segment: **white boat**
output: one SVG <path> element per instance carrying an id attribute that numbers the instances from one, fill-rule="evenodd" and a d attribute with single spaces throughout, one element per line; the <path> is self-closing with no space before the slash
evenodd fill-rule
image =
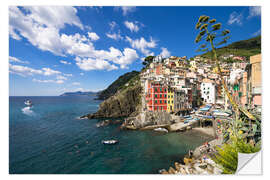
<path id="1" fill-rule="evenodd" d="M 164 132 L 168 133 L 168 130 L 164 128 L 157 128 L 153 130 L 156 131 Z"/>
<path id="2" fill-rule="evenodd" d="M 29 100 L 27 100 L 23 103 L 28 106 L 32 106 L 32 102 Z"/>
<path id="3" fill-rule="evenodd" d="M 111 145 L 116 144 L 120 141 L 117 140 L 103 140 L 102 143 L 105 144 Z"/>

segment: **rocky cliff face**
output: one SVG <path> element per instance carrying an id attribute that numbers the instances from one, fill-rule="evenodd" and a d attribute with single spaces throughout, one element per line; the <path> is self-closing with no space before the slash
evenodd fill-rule
<path id="1" fill-rule="evenodd" d="M 81 117 L 82 118 L 88 117 L 89 119 L 98 118 L 111 118 L 126 117 L 132 115 L 136 115 L 136 114 L 140 108 L 141 98 L 141 87 L 138 82 L 138 84 L 137 85 L 129 87 L 121 91 L 117 92 L 117 93 L 101 103 L 97 112 L 95 113 L 86 115 Z"/>
<path id="2" fill-rule="evenodd" d="M 172 123 L 172 119 L 169 113 L 165 112 L 157 112 L 143 111 L 139 113 L 137 114 L 139 115 L 129 117 L 125 119 L 125 121 L 122 127 L 126 127 L 128 129 L 133 129 L 150 128 L 148 129 L 159 127 L 166 127 Z"/>

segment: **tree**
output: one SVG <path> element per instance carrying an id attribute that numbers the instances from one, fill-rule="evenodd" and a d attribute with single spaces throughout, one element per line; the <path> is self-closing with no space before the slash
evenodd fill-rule
<path id="1" fill-rule="evenodd" d="M 142 63 L 145 67 L 147 67 L 152 63 L 155 56 L 147 56 Z"/>
<path id="2" fill-rule="evenodd" d="M 217 56 L 216 50 L 216 46 L 219 46 L 226 43 L 230 37 L 230 36 L 227 35 L 231 32 L 227 29 L 222 31 L 221 28 L 222 24 L 216 22 L 216 19 L 211 19 L 210 21 L 210 17 L 205 15 L 201 15 L 203 16 L 200 16 L 196 25 L 196 29 L 200 30 L 200 31 L 195 40 L 195 44 L 200 42 L 205 41 L 205 44 L 201 44 L 199 50 L 198 48 L 197 52 L 202 52 L 209 51 L 209 48 L 212 53 L 214 61 L 215 61 L 219 76 L 220 76 L 222 85 L 229 100 L 237 116 L 238 116 L 240 111 L 244 113 L 247 117 L 253 120 L 256 120 L 255 116 L 242 107 L 239 107 L 230 94 L 222 74 L 220 66 L 220 61 Z"/>

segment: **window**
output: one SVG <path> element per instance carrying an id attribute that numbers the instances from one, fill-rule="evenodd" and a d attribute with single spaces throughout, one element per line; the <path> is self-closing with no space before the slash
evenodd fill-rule
<path id="1" fill-rule="evenodd" d="M 157 98 L 157 95 L 155 95 L 155 98 Z"/>
<path id="2" fill-rule="evenodd" d="M 155 100 L 155 104 L 157 104 L 157 100 Z"/>
<path id="3" fill-rule="evenodd" d="M 170 101 L 167 102 L 170 103 Z"/>
<path id="4" fill-rule="evenodd" d="M 160 94 L 160 98 L 162 98 L 162 94 Z"/>
<path id="5" fill-rule="evenodd" d="M 160 88 L 160 92 L 162 92 L 162 88 Z"/>
<path id="6" fill-rule="evenodd" d="M 167 103 L 165 99 L 164 102 L 165 103 Z"/>
<path id="7" fill-rule="evenodd" d="M 166 98 L 167 96 L 165 93 L 164 97 Z"/>
<path id="8" fill-rule="evenodd" d="M 170 98 L 170 95 L 168 95 L 168 98 Z"/>
<path id="9" fill-rule="evenodd" d="M 173 100 L 172 103 L 173 105 Z"/>
<path id="10" fill-rule="evenodd" d="M 160 110 L 162 110 L 162 106 L 161 105 Z"/>
<path id="11" fill-rule="evenodd" d="M 162 102 L 162 100 L 160 100 L 160 105 Z"/>
<path id="12" fill-rule="evenodd" d="M 155 92 L 157 92 L 157 88 L 155 88 Z"/>

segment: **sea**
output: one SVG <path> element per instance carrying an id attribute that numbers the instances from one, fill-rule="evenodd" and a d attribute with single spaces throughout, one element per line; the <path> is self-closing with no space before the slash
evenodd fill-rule
<path id="1" fill-rule="evenodd" d="M 188 150 L 193 149 L 211 138 L 199 133 L 195 133 L 191 131 L 185 132 L 166 133 L 151 131 L 120 130 L 120 124 L 114 124 L 98 128 L 96 125 L 100 120 L 79 119 L 80 116 L 97 111 L 101 101 L 95 100 L 93 96 L 66 96 L 20 97 L 9 97 L 9 98 L 9 173 L 12 174 L 158 174 L 160 169 L 164 169 L 168 170 L 176 161 L 181 162 Z M 110 139 L 117 139 L 120 143 L 113 145 L 103 145 L 101 141 Z M 28 99 L 33 103 L 33 107 L 27 107 L 23 102 Z"/>

